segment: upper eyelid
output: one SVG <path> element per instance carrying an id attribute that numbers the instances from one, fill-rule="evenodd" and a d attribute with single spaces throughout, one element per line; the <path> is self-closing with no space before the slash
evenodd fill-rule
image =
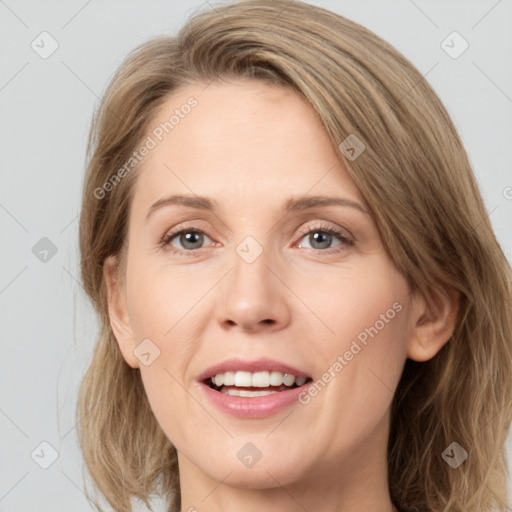
<path id="1" fill-rule="evenodd" d="M 302 238 L 312 231 L 316 230 L 320 231 L 329 229 L 338 232 L 334 235 L 337 236 L 342 240 L 355 242 L 357 240 L 348 229 L 343 227 L 326 224 L 329 221 L 317 220 L 315 225 L 306 225 L 300 228 L 298 233 Z M 190 221 L 192 224 L 182 226 L 175 230 L 169 230 L 162 236 L 162 242 L 168 243 L 182 233 L 187 231 L 194 232 L 198 232 L 208 237 L 213 241 L 212 237 L 208 234 L 208 230 L 198 226 L 195 221 Z M 203 248 L 195 249 L 187 251 L 186 252 L 198 251 L 207 247 Z M 316 221 L 310 221 L 314 223 Z"/>
<path id="2" fill-rule="evenodd" d="M 318 224 L 314 225 L 307 226 L 307 225 L 299 230 L 299 234 L 306 234 L 316 229 L 316 230 L 320 231 L 326 229 L 333 230 L 346 237 L 355 240 L 355 238 L 352 234 L 351 231 L 346 228 L 336 225 L 335 227 L 331 224 L 323 224 L 327 221 L 318 221 L 317 220 Z M 346 231 L 346 236 L 345 234 Z"/>
<path id="3" fill-rule="evenodd" d="M 334 223 L 326 224 L 331 221 L 317 220 L 317 224 L 309 225 L 302 227 L 298 230 L 301 234 L 305 232 L 306 233 L 313 229 L 333 229 L 341 232 L 345 231 L 352 237 L 352 233 L 347 228 L 335 225 L 332 224 Z M 164 237 L 171 233 L 173 237 L 174 236 L 186 230 L 194 231 L 198 231 L 209 236 L 208 233 L 208 229 L 202 227 L 197 224 L 198 221 L 190 221 L 190 224 L 186 223 L 185 224 L 176 229 L 175 228 L 169 229 L 164 233 Z M 309 221 L 314 223 L 316 221 Z"/>

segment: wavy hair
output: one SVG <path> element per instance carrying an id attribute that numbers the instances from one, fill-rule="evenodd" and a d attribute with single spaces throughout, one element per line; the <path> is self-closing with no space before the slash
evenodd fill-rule
<path id="1" fill-rule="evenodd" d="M 460 293 L 458 318 L 451 338 L 432 359 L 422 362 L 407 360 L 393 400 L 388 453 L 389 492 L 395 506 L 405 512 L 482 512 L 508 509 L 505 443 L 512 419 L 512 282 L 510 265 L 497 241 L 463 145 L 440 99 L 415 67 L 393 47 L 362 26 L 330 11 L 298 1 L 272 0 L 244 0 L 195 14 L 175 37 L 158 36 L 134 49 L 115 73 L 94 116 L 90 132 L 80 225 L 81 278 L 100 319 L 100 332 L 92 360 L 81 385 L 78 402 L 79 438 L 85 461 L 95 485 L 116 511 L 131 512 L 133 497 L 150 504 L 150 497 L 157 492 L 167 500 L 170 512 L 180 509 L 179 471 L 176 450 L 160 428 L 149 406 L 138 370 L 131 369 L 123 359 L 110 326 L 103 267 L 106 257 L 117 254 L 123 262 L 126 247 L 127 223 L 137 168 L 130 172 L 101 198 L 97 192 L 124 164 L 146 135 L 151 118 L 174 91 L 189 84 L 249 78 L 289 87 L 308 102 L 321 121 L 336 148 L 351 133 L 363 141 L 367 149 L 353 161 L 340 152 L 340 158 L 368 205 L 388 253 L 411 287 L 434 303 L 447 289 Z M 444 461 L 443 454 L 456 441 L 469 455 L 456 470 Z"/>

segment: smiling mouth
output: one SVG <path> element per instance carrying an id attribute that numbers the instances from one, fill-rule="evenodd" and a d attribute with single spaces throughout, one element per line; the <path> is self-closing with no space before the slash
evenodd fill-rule
<path id="1" fill-rule="evenodd" d="M 253 373 L 240 371 L 241 372 L 228 372 L 204 379 L 203 383 L 212 389 L 223 394 L 231 396 L 252 397 L 266 396 L 268 395 L 291 390 L 308 385 L 312 380 L 310 377 L 296 376 L 279 372 L 257 372 Z"/>

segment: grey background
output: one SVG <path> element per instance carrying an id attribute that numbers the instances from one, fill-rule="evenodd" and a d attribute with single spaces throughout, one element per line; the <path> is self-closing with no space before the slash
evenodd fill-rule
<path id="1" fill-rule="evenodd" d="M 42 1 L 0 0 L 0 164 L 2 183 L 0 193 L 1 256 L 0 267 L 0 306 L 3 338 L 0 377 L 0 510 L 4 512 L 88 511 L 92 508 L 83 493 L 82 460 L 76 444 L 74 412 L 77 390 L 96 338 L 97 322 L 79 284 L 77 229 L 87 133 L 91 117 L 109 78 L 131 48 L 155 34 L 174 33 L 197 7 L 208 7 L 204 1 Z M 435 2 L 425 0 L 365 1 L 358 0 L 324 1 L 310 2 L 331 9 L 368 27 L 403 52 L 429 80 L 447 107 L 469 152 L 496 234 L 511 261 L 512 178 L 512 75 L 511 60 L 512 38 L 512 0 L 491 0 Z M 449 57 L 440 43 L 455 30 L 469 42 L 469 48 L 456 59 Z M 58 42 L 58 48 L 47 60 L 40 57 L 30 45 L 45 30 Z M 38 446 L 44 441 L 52 444 L 59 456 L 48 469 L 42 469 L 30 456 L 42 464 L 50 462 L 50 449 Z M 33 246 L 43 251 L 48 245 L 47 237 L 58 251 L 54 255 L 33 251 Z"/>

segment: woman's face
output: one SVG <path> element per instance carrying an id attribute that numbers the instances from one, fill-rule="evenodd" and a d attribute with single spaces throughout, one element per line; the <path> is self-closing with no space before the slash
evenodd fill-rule
<path id="1" fill-rule="evenodd" d="M 252 488 L 274 487 L 308 479 L 359 475 L 377 464 L 384 471 L 390 407 L 414 331 L 418 310 L 404 278 L 387 255 L 367 205 L 341 163 L 338 152 L 312 110 L 291 91 L 252 80 L 230 84 L 200 84 L 181 89 L 166 100 L 149 130 L 132 201 L 124 287 L 110 303 L 112 324 L 125 359 L 132 367 L 139 367 L 147 395 L 158 422 L 179 453 L 180 473 Z M 214 377 L 219 385 L 213 390 L 207 377 Z"/>

